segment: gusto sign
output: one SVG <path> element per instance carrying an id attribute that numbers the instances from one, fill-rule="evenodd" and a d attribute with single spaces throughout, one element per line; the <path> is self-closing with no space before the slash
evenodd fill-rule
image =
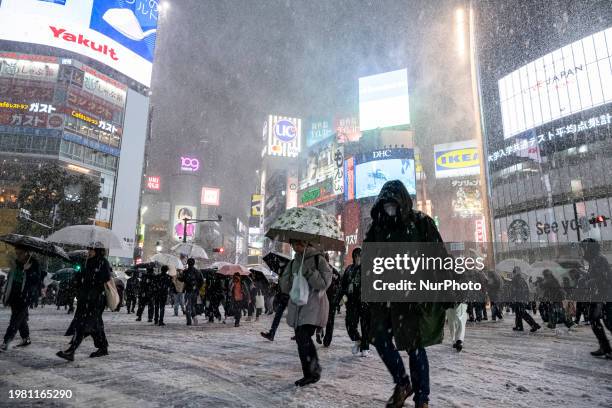
<path id="1" fill-rule="evenodd" d="M 181 156 L 181 171 L 188 172 L 195 172 L 199 170 L 200 166 L 200 162 L 197 158 L 193 158 L 184 156 Z"/>

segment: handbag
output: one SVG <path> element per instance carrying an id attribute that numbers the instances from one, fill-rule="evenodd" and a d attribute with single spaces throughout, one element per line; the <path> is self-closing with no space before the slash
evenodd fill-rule
<path id="1" fill-rule="evenodd" d="M 301 264 L 297 274 L 293 278 L 292 287 L 290 291 L 290 298 L 292 302 L 298 306 L 302 306 L 308 304 L 309 292 L 309 285 L 306 279 L 302 273 L 302 269 L 304 258 L 303 254 L 302 256 Z"/>
<path id="2" fill-rule="evenodd" d="M 255 304 L 257 309 L 263 309 L 265 305 L 265 300 L 263 295 L 259 294 L 255 296 Z"/>
<path id="3" fill-rule="evenodd" d="M 111 278 L 110 280 L 104 283 L 104 288 L 106 299 L 106 303 L 108 308 L 112 311 L 116 310 L 120 300 L 114 280 Z"/>

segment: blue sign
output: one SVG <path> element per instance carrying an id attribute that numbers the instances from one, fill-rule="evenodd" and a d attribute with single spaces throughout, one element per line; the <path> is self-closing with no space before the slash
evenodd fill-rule
<path id="1" fill-rule="evenodd" d="M 67 132 L 65 132 L 63 136 L 64 140 L 76 143 L 107 154 L 118 157 L 120 156 L 120 149 L 112 147 L 102 143 L 74 134 Z"/>
<path id="2" fill-rule="evenodd" d="M 155 0 L 94 0 L 90 24 L 90 28 L 116 41 L 148 61 L 153 62 L 159 10 L 159 2 Z"/>
<path id="3" fill-rule="evenodd" d="M 307 147 L 309 147 L 324 140 L 333 135 L 334 131 L 333 130 L 332 121 L 327 119 L 323 119 L 321 120 L 312 120 L 308 129 L 306 139 L 306 143 Z"/>
<path id="4" fill-rule="evenodd" d="M 66 4 L 66 0 L 40 0 L 38 1 L 53 3 L 53 4 L 64 5 Z"/>
<path id="5" fill-rule="evenodd" d="M 56 129 L 34 128 L 28 127 L 17 127 L 2 125 L 0 125 L 0 133 L 7 133 L 23 135 L 28 135 L 40 137 L 50 137 L 59 138 L 61 134 L 61 131 Z"/>
<path id="6" fill-rule="evenodd" d="M 297 134 L 297 130 L 295 124 L 289 120 L 283 119 L 277 122 L 274 128 L 274 133 L 277 139 L 283 142 L 290 142 L 295 139 Z"/>

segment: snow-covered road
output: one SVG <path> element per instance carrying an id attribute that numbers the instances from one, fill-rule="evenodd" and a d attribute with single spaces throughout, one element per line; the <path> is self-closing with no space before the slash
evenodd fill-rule
<path id="1" fill-rule="evenodd" d="M 170 307 L 166 312 L 167 327 L 160 328 L 145 322 L 134 322 L 134 315 L 107 312 L 104 316 L 111 355 L 92 360 L 87 356 L 94 349 L 91 339 L 84 340 L 73 364 L 55 357 L 55 352 L 66 346 L 68 338 L 63 336 L 71 317 L 53 307 L 33 311 L 30 318 L 33 344 L 25 349 L 12 349 L 0 355 L 0 406 L 103 407 L 371 407 L 382 406 L 392 391 L 391 379 L 375 353 L 369 358 L 353 357 L 344 326 L 344 313 L 337 317 L 335 338 L 329 349 L 319 348 L 323 373 L 320 383 L 298 390 L 292 383 L 301 376 L 300 364 L 290 330 L 283 321 L 274 344 L 260 337 L 259 332 L 269 327 L 272 318 L 266 316 L 258 322 L 244 322 L 239 329 L 230 325 L 202 323 L 196 327 L 186 327 L 182 317 L 174 317 Z M 464 352 L 456 353 L 448 342 L 428 349 L 431 377 L 431 407 L 577 407 L 612 407 L 612 361 L 592 358 L 588 352 L 598 347 L 589 327 L 583 325 L 575 332 L 543 330 L 539 334 L 512 333 L 511 326 L 512 315 L 503 321 L 469 324 Z M 47 389 L 72 389 L 73 399 L 16 401 L 8 399 L 10 389 L 42 390 Z M 4 334 L 10 311 L 0 307 L 0 331 Z"/>

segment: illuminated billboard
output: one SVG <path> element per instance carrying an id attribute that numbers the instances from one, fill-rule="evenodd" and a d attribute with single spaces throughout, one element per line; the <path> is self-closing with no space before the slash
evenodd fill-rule
<path id="1" fill-rule="evenodd" d="M 306 146 L 309 147 L 324 140 L 333 135 L 334 131 L 332 121 L 329 119 L 314 119 L 310 121 L 308 129 L 306 136 Z"/>
<path id="2" fill-rule="evenodd" d="M 393 180 L 400 180 L 404 185 L 411 196 L 416 196 L 416 179 L 414 153 L 414 149 L 402 148 L 396 148 L 392 149 L 382 149 L 356 156 L 354 166 L 355 198 L 358 199 L 368 197 L 377 196 L 385 182 Z"/>
<path id="3" fill-rule="evenodd" d="M 612 28 L 608 28 L 558 49 L 512 72 L 498 81 L 503 127 L 503 133 L 505 139 L 560 118 L 611 102 L 612 96 Z"/>
<path id="4" fill-rule="evenodd" d="M 329 179 L 333 181 L 333 189 L 336 194 L 343 194 L 344 190 L 344 147 L 338 144 L 335 138 L 331 138 L 310 149 L 305 161 L 303 161 L 300 167 L 300 190 L 303 190 L 311 186 Z"/>
<path id="5" fill-rule="evenodd" d="M 302 128 L 302 120 L 297 118 L 292 118 L 283 116 L 269 115 L 267 120 L 264 125 L 263 132 L 263 136 L 267 143 L 264 153 L 266 153 L 270 156 L 285 157 L 297 157 L 301 150 Z"/>
<path id="6" fill-rule="evenodd" d="M 146 189 L 152 191 L 160 191 L 161 189 L 161 176 L 147 176 L 146 179 Z"/>
<path id="7" fill-rule="evenodd" d="M 365 131 L 380 128 L 410 124 L 408 81 L 408 76 L 407 69 L 400 69 L 402 70 L 393 71 L 366 77 L 359 78 L 359 119 L 361 131 Z"/>
<path id="8" fill-rule="evenodd" d="M 193 219 L 197 219 L 197 211 L 196 207 L 183 205 L 175 205 L 174 209 L 173 222 L 173 236 L 174 240 L 178 241 L 182 241 L 185 229 L 184 224 L 184 219 L 192 220 Z M 186 233 L 187 241 L 193 241 L 195 237 L 196 229 L 196 224 L 187 224 Z"/>
<path id="9" fill-rule="evenodd" d="M 0 4 L 0 39 L 12 41 L 34 43 L 64 49 L 96 60 L 122 73 L 146 86 L 150 86 L 159 10 L 159 2 L 155 0 L 90 0 L 68 1 L 12 0 L 3 0 Z"/>
<path id="10" fill-rule="evenodd" d="M 460 177 L 480 174 L 480 159 L 478 155 L 478 148 L 475 140 L 467 140 L 467 141 L 439 144 L 434 146 L 434 154 L 435 172 L 436 178 Z"/>
<path id="11" fill-rule="evenodd" d="M 219 206 L 220 202 L 220 189 L 211 187 L 203 187 L 201 193 L 201 205 Z"/>

